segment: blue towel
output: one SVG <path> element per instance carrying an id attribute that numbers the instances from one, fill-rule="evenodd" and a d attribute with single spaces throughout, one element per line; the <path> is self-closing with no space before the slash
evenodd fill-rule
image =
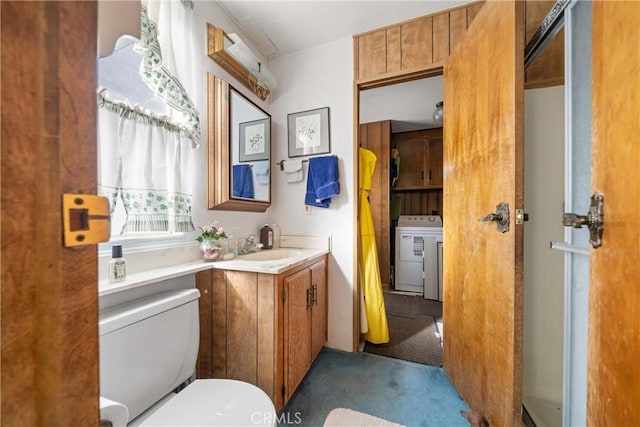
<path id="1" fill-rule="evenodd" d="M 331 201 L 332 196 L 339 194 L 340 190 L 339 180 L 338 161 L 337 156 L 325 156 L 323 157 L 315 157 L 309 159 L 309 165 L 307 177 L 307 187 L 305 197 L 305 205 L 328 208 Z"/>
<path id="2" fill-rule="evenodd" d="M 252 171 L 250 166 L 245 164 L 240 164 L 236 165 L 233 165 L 233 197 L 254 198 L 254 192 Z"/>

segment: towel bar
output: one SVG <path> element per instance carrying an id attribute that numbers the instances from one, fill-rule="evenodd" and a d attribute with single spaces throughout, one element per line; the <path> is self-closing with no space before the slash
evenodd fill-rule
<path id="1" fill-rule="evenodd" d="M 281 160 L 281 161 L 277 163 L 280 167 L 280 170 L 283 171 L 284 171 L 284 162 L 287 160 Z M 309 160 L 306 159 L 302 160 L 302 163 L 307 163 L 308 161 Z"/>

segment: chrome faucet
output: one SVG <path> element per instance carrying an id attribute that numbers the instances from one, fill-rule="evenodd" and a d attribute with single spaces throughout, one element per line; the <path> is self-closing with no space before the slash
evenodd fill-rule
<path id="1" fill-rule="evenodd" d="M 250 235 L 245 238 L 243 246 L 240 251 L 240 254 L 247 254 L 255 252 L 263 247 L 264 246 L 260 243 L 255 243 L 255 237 L 252 235 Z"/>

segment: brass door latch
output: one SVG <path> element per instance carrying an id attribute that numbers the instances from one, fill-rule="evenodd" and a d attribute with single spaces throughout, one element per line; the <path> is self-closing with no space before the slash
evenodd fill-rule
<path id="1" fill-rule="evenodd" d="M 62 200 L 63 216 L 63 234 L 65 247 L 73 247 L 90 245 L 108 241 L 110 236 L 110 211 L 107 197 L 85 194 L 75 194 L 65 193 Z"/>

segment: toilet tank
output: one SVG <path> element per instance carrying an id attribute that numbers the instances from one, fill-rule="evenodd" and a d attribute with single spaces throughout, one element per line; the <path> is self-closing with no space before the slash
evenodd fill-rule
<path id="1" fill-rule="evenodd" d="M 99 328 L 100 380 L 100 395 L 125 405 L 129 408 L 130 421 L 166 395 L 193 375 L 198 351 L 199 339 L 198 300 L 201 293 L 196 289 L 182 289 L 163 292 L 125 303 L 100 312 Z"/>

